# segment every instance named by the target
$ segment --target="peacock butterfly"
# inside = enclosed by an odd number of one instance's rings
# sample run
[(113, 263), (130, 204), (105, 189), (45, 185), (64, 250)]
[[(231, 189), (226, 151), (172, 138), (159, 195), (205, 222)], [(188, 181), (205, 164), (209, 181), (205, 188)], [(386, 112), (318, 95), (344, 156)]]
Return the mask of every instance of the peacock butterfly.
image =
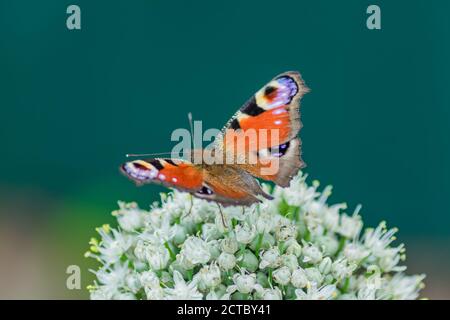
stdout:
[[(232, 205), (240, 205), (247, 206), (260, 201), (260, 196), (271, 200), (271, 196), (264, 192), (255, 178), (271, 181), (282, 187), (288, 186), (292, 178), (305, 165), (301, 158), (301, 141), (297, 136), (302, 126), (300, 119), (300, 100), (308, 90), (299, 72), (286, 72), (275, 77), (248, 100), (227, 123), (214, 141), (212, 154), (221, 160), (213, 163), (198, 159), (197, 155), (204, 156), (206, 150), (193, 150), (186, 159), (162, 158), (129, 161), (120, 166), (121, 172), (139, 185), (150, 183), (158, 183), (187, 192), (198, 198), (214, 201), (225, 206)], [(267, 135), (267, 131), (276, 132), (276, 139), (272, 139)], [(241, 136), (243, 144), (236, 143)], [(266, 170), (270, 167), (278, 170)], [(251, 131), (257, 134), (248, 135)]]

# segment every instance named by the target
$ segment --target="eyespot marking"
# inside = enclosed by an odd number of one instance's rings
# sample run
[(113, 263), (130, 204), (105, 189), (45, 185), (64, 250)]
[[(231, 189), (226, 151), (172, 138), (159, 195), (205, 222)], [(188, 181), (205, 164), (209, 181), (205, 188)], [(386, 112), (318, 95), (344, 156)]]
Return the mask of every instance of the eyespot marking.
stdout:
[(136, 161), (134, 162), (128, 162), (124, 164), (121, 166), (121, 170), (130, 177), (134, 179), (142, 181), (149, 180), (154, 178), (158, 175), (158, 171), (154, 167), (148, 166), (145, 165), (145, 162), (141, 161)]
[(269, 85), (269, 86), (266, 87), (264, 93), (266, 96), (270, 96), (271, 94), (277, 90), (275, 87)]
[(213, 193), (213, 191), (209, 188), (207, 186), (203, 185), (201, 189), (196, 192), (197, 194), (206, 195), (212, 195)]
[(294, 79), (288, 76), (282, 76), (276, 79), (278, 83), (279, 83), (282, 85), (282, 89), (287, 89), (287, 93), (291, 98), (297, 94), (299, 89), (298, 88), (297, 84)]
[(290, 144), (289, 140), (288, 142), (285, 143), (278, 146), (269, 148), (269, 150), (272, 156), (276, 157), (280, 157), (284, 156), (287, 152), (289, 148)]
[(257, 152), (257, 156), (260, 156), (265, 157), (270, 156), (279, 158), (285, 155), (287, 152), (290, 146), (290, 142), (289, 141), (285, 143), (278, 146), (276, 146), (261, 150)]

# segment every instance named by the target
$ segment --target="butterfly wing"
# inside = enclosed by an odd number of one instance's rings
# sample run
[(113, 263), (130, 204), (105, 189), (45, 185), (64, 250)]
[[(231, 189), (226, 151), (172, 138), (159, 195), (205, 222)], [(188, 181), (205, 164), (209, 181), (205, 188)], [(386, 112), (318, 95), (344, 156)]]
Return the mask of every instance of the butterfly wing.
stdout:
[[(299, 73), (295, 72), (287, 72), (276, 77), (256, 93), (230, 120), (216, 139), (214, 148), (222, 151), (228, 157), (231, 152), (233, 159), (232, 164), (199, 164), (179, 159), (161, 159), (137, 160), (125, 163), (120, 167), (123, 173), (139, 185), (147, 183), (158, 183), (184, 191), (188, 192), (199, 198), (218, 202), (224, 205), (248, 205), (260, 201), (259, 195), (270, 200), (271, 196), (264, 193), (254, 177), (272, 181), (282, 186), (287, 186), (291, 179), (304, 164), (300, 157), (300, 147), (301, 143), (297, 136), (301, 127), (299, 107), (301, 97), (308, 91)], [(256, 139), (250, 139), (244, 145), (244, 150), (236, 149), (235, 137), (244, 136), (253, 130), (256, 134)], [(262, 131), (275, 131), (279, 134), (276, 139), (269, 135), (264, 135)], [(266, 169), (274, 164), (278, 164), (278, 170), (268, 173)], [(250, 163), (247, 155), (254, 155), (258, 160), (254, 163)]]
[[(286, 72), (275, 77), (255, 94), (252, 98), (247, 101), (225, 126), (220, 134), (216, 139), (216, 147), (222, 150), (225, 155), (232, 153), (231, 157), (235, 159), (234, 165), (248, 172), (253, 176), (272, 181), (281, 186), (288, 186), (291, 178), (297, 174), (298, 170), (305, 166), (300, 157), (301, 153), (301, 140), (296, 137), (302, 125), (300, 119), (300, 101), (304, 94), (309, 91), (298, 72)], [(239, 140), (244, 141), (244, 149), (235, 142)], [(267, 169), (278, 167), (276, 172)], [(250, 161), (250, 156), (254, 157), (256, 161)]]
[(197, 197), (218, 202), (225, 206), (230, 205), (250, 205), (261, 201), (260, 196), (270, 200), (272, 197), (264, 192), (253, 176), (241, 169), (233, 166), (223, 165), (208, 165), (204, 167), (204, 177), (205, 175), (204, 186), (206, 187), (207, 193), (200, 194), (196, 193)]
[(197, 197), (205, 200), (218, 202), (225, 206), (230, 205), (249, 205), (259, 201), (258, 196), (262, 196), (270, 199), (271, 197), (262, 191), (258, 183), (251, 175), (240, 169), (229, 166), (215, 165), (195, 165), (188, 161), (179, 159), (167, 159), (155, 158), (157, 159), (140, 160), (136, 160), (124, 163), (120, 168), (122, 172), (133, 181), (140, 185), (148, 183), (157, 183), (183, 191), (188, 192)]
[(203, 170), (200, 168), (187, 161), (179, 159), (170, 159), (154, 158), (156, 159), (136, 160), (122, 164), (120, 168), (121, 172), (133, 181), (138, 185), (141, 185), (149, 183), (157, 183), (162, 184), (168, 187), (172, 187), (189, 192), (200, 189), (203, 181)]

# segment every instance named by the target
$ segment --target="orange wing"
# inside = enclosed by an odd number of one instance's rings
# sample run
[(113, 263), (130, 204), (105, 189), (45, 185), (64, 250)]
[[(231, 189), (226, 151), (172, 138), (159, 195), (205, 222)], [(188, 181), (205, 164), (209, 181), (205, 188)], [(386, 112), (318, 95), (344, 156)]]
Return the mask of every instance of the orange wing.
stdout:
[(165, 159), (155, 158), (157, 159), (140, 160), (136, 160), (124, 163), (120, 168), (122, 173), (123, 173), (138, 185), (149, 183), (159, 183), (169, 187), (173, 187), (185, 191), (195, 191), (201, 189), (203, 181), (203, 171), (189, 162), (181, 159)]
[(301, 127), (299, 106), (302, 96), (309, 91), (298, 72), (287, 72), (277, 76), (256, 93), (230, 120), (216, 139), (216, 146), (223, 149), (224, 157), (232, 158), (238, 167), (257, 177), (272, 181), (282, 186), (287, 186), (292, 178), (304, 164), (300, 157), (301, 140), (296, 137)]

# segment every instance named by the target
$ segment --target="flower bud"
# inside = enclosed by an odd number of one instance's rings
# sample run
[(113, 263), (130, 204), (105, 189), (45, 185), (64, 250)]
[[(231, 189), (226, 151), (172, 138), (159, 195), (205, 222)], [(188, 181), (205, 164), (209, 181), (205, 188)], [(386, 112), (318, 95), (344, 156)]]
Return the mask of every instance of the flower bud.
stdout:
[(280, 253), (279, 252), (278, 247), (275, 247), (263, 252), (261, 256), (261, 261), (259, 265), (260, 269), (264, 269), (268, 267), (271, 268), (275, 268), (281, 265)]
[(256, 283), (256, 275), (254, 274), (235, 274), (233, 278), (233, 280), (236, 286), (238, 291), (245, 294), (250, 293), (253, 289)]
[(144, 261), (146, 260), (146, 255), (147, 245), (145, 245), (144, 241), (140, 240), (138, 240), (136, 244), (136, 246), (134, 250), (134, 253), (137, 259)]
[(268, 287), (270, 286), (267, 275), (263, 272), (258, 272), (256, 276), (257, 278), (257, 283), (263, 287)]
[(258, 216), (258, 217), (255, 224), (256, 226), (256, 230), (258, 234), (269, 233), (272, 229), (274, 224), (273, 221), (273, 217), (271, 214), (263, 213)]
[(254, 225), (251, 226), (251, 227), (246, 224), (244, 226), (238, 225), (235, 228), (236, 239), (239, 243), (246, 244), (250, 243), (255, 238), (256, 234), (256, 229)]
[(131, 292), (133, 293), (137, 293), (142, 286), (141, 285), (139, 273), (133, 272), (129, 274), (128, 274), (125, 279), (126, 285)]
[(344, 258), (343, 258), (334, 262), (332, 266), (332, 270), (331, 270), (334, 277), (339, 280), (343, 279), (347, 277), (350, 277), (355, 269), (356, 269), (357, 265), (352, 263), (348, 265), (348, 261)]
[(218, 258), (217, 261), (220, 267), (225, 271), (230, 270), (235, 267), (236, 263), (236, 259), (234, 255), (224, 252), (222, 252)]
[(182, 269), (186, 270), (190, 270), (194, 268), (195, 266), (195, 264), (190, 261), (186, 256), (187, 255), (181, 254), (177, 254), (177, 260), (178, 264)]
[(295, 239), (297, 235), (297, 229), (295, 225), (288, 224), (286, 225), (281, 225), (276, 228), (275, 234), (278, 241), (286, 241), (290, 239)]
[(215, 264), (211, 264), (211, 265), (203, 267), (199, 272), (200, 276), (200, 279), (207, 288), (213, 288), (217, 286), (221, 283), (221, 273), (219, 267)]
[(239, 247), (237, 242), (235, 238), (233, 237), (226, 237), (220, 242), (222, 251), (232, 254), (233, 254), (237, 251)]
[(195, 266), (191, 265), (190, 264), (189, 268), (186, 268), (184, 264), (180, 260), (180, 255), (177, 255), (177, 260), (171, 263), (169, 269), (172, 273), (172, 274), (176, 271), (179, 273), (185, 278), (187, 277), (187, 270), (189, 270), (193, 268)]
[(343, 208), (342, 207), (342, 204), (337, 204), (325, 209), (324, 211), (323, 218), (323, 223), (326, 229), (334, 232), (338, 227), (339, 223), (339, 209)]
[(292, 272), (291, 278), (291, 282), (294, 287), (299, 288), (303, 288), (307, 286), (308, 282), (308, 279), (305, 270), (301, 268), (298, 268)]
[(220, 244), (218, 240), (211, 240), (213, 241), (209, 241), (208, 245), (209, 249), (209, 254), (210, 252), (211, 259), (217, 259), (221, 252), (220, 248)]
[(210, 260), (211, 256), (208, 245), (205, 241), (199, 238), (194, 236), (189, 236), (183, 244), (180, 254), (184, 256), (184, 258), (190, 262), (194, 265), (207, 263)]
[(263, 294), (262, 298), (264, 299), (262, 300), (282, 300), (282, 294), (279, 288), (275, 287), (274, 289), (266, 289)]
[(360, 232), (363, 225), (361, 218), (359, 215), (350, 216), (343, 214), (341, 217), (341, 222), (338, 230), (340, 234), (349, 239), (352, 239), (356, 237)]
[(162, 248), (157, 248), (149, 250), (146, 251), (146, 259), (149, 264), (151, 269), (156, 271), (164, 269), (167, 265), (170, 259), (170, 257), (169, 253), (166, 248), (160, 247)]
[(220, 238), (221, 234), (221, 233), (216, 226), (216, 224), (212, 223), (204, 223), (201, 228), (202, 228), (202, 238), (205, 240), (214, 240)]
[(311, 244), (306, 246), (303, 249), (303, 253), (304, 257), (303, 262), (311, 263), (315, 264), (321, 261), (323, 256), (321, 251), (315, 246)]
[(175, 224), (172, 228), (172, 233), (173, 235), (172, 240), (175, 245), (179, 245), (183, 243), (186, 239), (187, 235), (186, 229), (182, 226), (179, 224)]
[(268, 233), (264, 233), (262, 236), (262, 241), (260, 241), (259, 236), (255, 237), (253, 241), (251, 242), (250, 247), (252, 250), (256, 250), (258, 248), (258, 244), (260, 250), (267, 250), (271, 248), (275, 243), (275, 239), (272, 235)]
[(315, 268), (306, 268), (305, 270), (307, 278), (308, 278), (309, 282), (317, 283), (316, 284), (317, 286), (321, 286), (320, 285), (323, 281), (324, 278), (322, 274)]
[(348, 243), (344, 248), (343, 253), (344, 255), (349, 261), (354, 262), (359, 262), (370, 254), (370, 252), (361, 245), (356, 243)]
[(256, 256), (251, 251), (247, 249), (243, 253), (239, 253), (237, 259), (238, 262), (239, 260), (239, 266), (251, 272), (253, 272), (257, 270), (258, 266), (258, 260)]
[(292, 254), (296, 256), (297, 258), (301, 255), (302, 251), (302, 248), (300, 244), (294, 239), (290, 239), (285, 242), (286, 250), (284, 251), (288, 254)]
[(145, 271), (140, 274), (140, 282), (142, 285), (142, 286), (150, 288), (155, 288), (160, 287), (160, 281), (156, 274), (152, 271)]
[(285, 267), (286, 266), (292, 271), (298, 268), (299, 264), (298, 265), (298, 260), (296, 256), (292, 254), (285, 254), (281, 257), (282, 259), (282, 263)]
[(161, 287), (155, 288), (147, 288), (146, 286), (145, 291), (147, 299), (148, 300), (162, 300), (164, 297), (164, 292), (162, 288)]
[(117, 215), (117, 220), (121, 228), (126, 231), (131, 232), (138, 229), (143, 228), (144, 224), (143, 216), (139, 208), (137, 208), (136, 204), (124, 204), (123, 202), (119, 202), (120, 210), (113, 212), (113, 215)]
[(282, 267), (277, 269), (273, 271), (272, 276), (275, 282), (279, 284), (284, 285), (288, 284), (291, 279), (291, 273), (288, 267), (284, 266)]
[(172, 277), (169, 272), (165, 271), (164, 270), (161, 274), (160, 278), (160, 282), (163, 283), (161, 284), (167, 286), (171, 281), (172, 283)]
[(331, 270), (332, 265), (332, 261), (330, 257), (325, 257), (321, 262), (319, 266), (319, 271), (324, 275), (328, 274)]
[(321, 249), (324, 255), (331, 256), (333, 256), (337, 251), (339, 247), (339, 243), (335, 236), (321, 236), (316, 239), (317, 244)]

